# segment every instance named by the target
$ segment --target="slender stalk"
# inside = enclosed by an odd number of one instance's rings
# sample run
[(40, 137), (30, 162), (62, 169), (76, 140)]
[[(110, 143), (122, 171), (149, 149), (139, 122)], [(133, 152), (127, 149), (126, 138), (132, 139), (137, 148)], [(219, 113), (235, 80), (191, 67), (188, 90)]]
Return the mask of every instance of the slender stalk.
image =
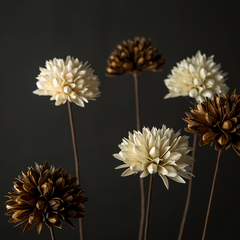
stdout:
[(50, 231), (52, 240), (56, 240), (53, 227), (51, 224), (50, 229)]
[(148, 200), (146, 214), (145, 230), (144, 236), (144, 240), (147, 240), (148, 232), (149, 221), (150, 209), (151, 200), (152, 190), (153, 178), (153, 174), (150, 174), (149, 190), (148, 195)]
[(140, 128), (140, 116), (139, 97), (138, 82), (137, 74), (134, 74), (133, 77), (134, 77), (135, 93), (136, 110), (136, 121), (137, 129), (139, 132)]
[(203, 231), (202, 240), (206, 239), (205, 238), (207, 226), (210, 212), (212, 200), (215, 186), (217, 174), (218, 172), (220, 159), (221, 157), (222, 151), (221, 149), (218, 153), (217, 161), (214, 174), (212, 186), (209, 200), (207, 212), (205, 220), (204, 230)]
[[(68, 105), (69, 116), (71, 131), (73, 146), (75, 162), (75, 169), (77, 181), (77, 184), (80, 184), (79, 162), (78, 159), (77, 148), (75, 135), (75, 131), (74, 127), (72, 111), (71, 104), (68, 100)], [(83, 240), (83, 227), (82, 218), (79, 218), (79, 226), (80, 240)]]
[[(178, 238), (178, 240), (181, 240), (185, 224), (186, 218), (188, 211), (190, 201), (192, 185), (192, 175), (189, 180), (187, 195), (184, 211), (180, 228)], [(193, 143), (193, 145), (192, 158), (195, 159), (196, 151), (197, 135), (198, 134), (194, 134)], [(194, 161), (191, 165), (191, 174), (193, 174), (194, 165)], [(196, 109), (197, 102), (195, 99), (195, 107)]]
[[(144, 224), (144, 220), (145, 206), (145, 200), (144, 187), (144, 183), (143, 178), (140, 178), (140, 182), (141, 206), (141, 214), (140, 218), (139, 233), (138, 240), (142, 240)], [(136, 111), (136, 120), (137, 130), (140, 131), (140, 115), (139, 98), (138, 81), (137, 74), (135, 74), (133, 75), (134, 79), (135, 93)]]
[(77, 180), (77, 184), (80, 184), (80, 180), (79, 167), (78, 156), (76, 143), (75, 132), (73, 120), (73, 118), (71, 104), (68, 100), (68, 106), (69, 116), (71, 131), (73, 147), (74, 152), (75, 164), (75, 169)]
[(141, 240), (143, 235), (144, 222), (145, 206), (145, 200), (144, 187), (144, 183), (143, 178), (140, 178), (140, 183), (141, 199), (141, 215), (140, 219), (139, 234), (138, 240)]

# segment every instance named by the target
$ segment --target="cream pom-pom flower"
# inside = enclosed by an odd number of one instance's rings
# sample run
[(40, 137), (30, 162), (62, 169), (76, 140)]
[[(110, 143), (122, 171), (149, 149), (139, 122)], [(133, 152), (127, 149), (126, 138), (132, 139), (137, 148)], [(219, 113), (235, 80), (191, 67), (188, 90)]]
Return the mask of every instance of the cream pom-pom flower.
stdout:
[(66, 103), (67, 100), (73, 102), (79, 106), (84, 107), (84, 102), (88, 104), (88, 100), (93, 100), (100, 95), (99, 87), (100, 83), (97, 76), (93, 74), (94, 70), (88, 64), (88, 62), (82, 63), (76, 58), (68, 56), (65, 61), (61, 59), (54, 58), (53, 60), (46, 61), (45, 68), (40, 68), (40, 73), (37, 78), (38, 80), (36, 84), (38, 88), (33, 93), (40, 96), (51, 96), (51, 100), (56, 100), (55, 103), (56, 106)]
[(128, 176), (139, 172), (142, 179), (150, 174), (158, 173), (162, 179), (167, 189), (168, 189), (169, 185), (167, 177), (179, 183), (186, 183), (182, 177), (189, 179), (191, 174), (189, 165), (195, 160), (192, 157), (186, 154), (192, 149), (188, 145), (188, 136), (180, 136), (180, 130), (176, 134), (173, 129), (167, 128), (164, 124), (160, 130), (154, 127), (150, 130), (149, 128), (143, 127), (142, 132), (138, 131), (134, 131), (133, 134), (129, 132), (128, 140), (126, 137), (119, 146), (121, 150), (119, 153), (112, 155), (116, 158), (124, 162), (124, 164), (115, 168), (118, 169), (128, 167), (122, 174), (121, 176)]
[(181, 96), (188, 96), (197, 100), (195, 101), (205, 101), (205, 97), (212, 99), (215, 94), (221, 95), (229, 90), (229, 87), (225, 84), (227, 73), (223, 73), (220, 69), (221, 69), (221, 64), (216, 64), (213, 60), (214, 55), (207, 58), (205, 54), (202, 55), (200, 51), (198, 51), (195, 56), (183, 60), (174, 67), (168, 77), (164, 82), (166, 86), (169, 90), (169, 93), (163, 98), (171, 98)]

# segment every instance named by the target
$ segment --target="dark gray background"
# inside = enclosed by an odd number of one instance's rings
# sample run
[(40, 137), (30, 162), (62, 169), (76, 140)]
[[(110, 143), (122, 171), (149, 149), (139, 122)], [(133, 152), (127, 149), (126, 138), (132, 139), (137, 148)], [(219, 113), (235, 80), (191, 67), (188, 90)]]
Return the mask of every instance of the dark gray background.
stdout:
[[(214, 61), (222, 64), (222, 69), (229, 74), (227, 83), (231, 90), (240, 87), (239, 78), (239, 44), (240, 40), (239, 27), (240, 21), (238, 1), (201, 1), (165, 0), (132, 1), (128, 0), (116, 1), (96, 0), (82, 1), (70, 0), (12, 1), (1, 1), (0, 15), (1, 45), (1, 106), (0, 131), (1, 141), (0, 162), (1, 172), (0, 176), (1, 186), (1, 239), (50, 239), (49, 230), (45, 225), (39, 237), (35, 228), (22, 235), (22, 227), (13, 228), (14, 224), (7, 223), (8, 217), (4, 216), (6, 195), (12, 189), (12, 183), (21, 171), (27, 172), (27, 166), (33, 166), (35, 161), (42, 165), (45, 161), (68, 170), (74, 175), (74, 164), (67, 105), (56, 107), (49, 101), (50, 97), (39, 97), (31, 93), (36, 89), (36, 78), (39, 73), (39, 66), (44, 67), (45, 61), (56, 57), (65, 59), (67, 54), (89, 62), (100, 79), (102, 96), (88, 104), (83, 108), (73, 105), (73, 110), (80, 160), (82, 188), (86, 191), (89, 202), (85, 205), (87, 213), (84, 220), (85, 240), (102, 239), (110, 240), (137, 239), (139, 220), (139, 175), (123, 178), (119, 177), (122, 171), (113, 169), (121, 163), (111, 155), (119, 151), (118, 145), (128, 132), (136, 128), (135, 117), (134, 87), (132, 76), (127, 74), (112, 78), (105, 77), (106, 60), (117, 44), (126, 39), (141, 35), (152, 39), (152, 44), (158, 47), (166, 61), (162, 73), (146, 73), (139, 76), (141, 115), (142, 126), (150, 127), (155, 126), (160, 128), (163, 123), (177, 131), (182, 128), (182, 134), (189, 135), (183, 130), (186, 125), (182, 119), (192, 104), (185, 98), (162, 100), (168, 92), (163, 82), (175, 64), (185, 58), (190, 57), (200, 50), (208, 56), (215, 55)], [(239, 173), (240, 165), (239, 156), (231, 149), (223, 152), (206, 240), (232, 239), (240, 239)], [(156, 175), (154, 180), (152, 205), (150, 217), (149, 239), (173, 240), (177, 238), (186, 196), (187, 184), (180, 184), (170, 180), (170, 190), (166, 190), (160, 178)], [(197, 149), (192, 197), (183, 240), (201, 239), (202, 232), (217, 154), (209, 145)], [(78, 230), (74, 231), (64, 223), (62, 231), (56, 229), (56, 240), (62, 240), (67, 238), (78, 239)], [(145, 180), (147, 190), (149, 176)]]

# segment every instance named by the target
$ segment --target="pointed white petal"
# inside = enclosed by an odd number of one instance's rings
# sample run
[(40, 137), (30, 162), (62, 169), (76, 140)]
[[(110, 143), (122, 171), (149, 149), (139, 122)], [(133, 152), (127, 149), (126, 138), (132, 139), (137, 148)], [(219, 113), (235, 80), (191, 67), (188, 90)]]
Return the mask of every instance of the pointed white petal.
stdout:
[(169, 188), (169, 183), (167, 177), (161, 174), (158, 175), (162, 178), (162, 179), (164, 183), (164, 184), (168, 190)]
[(119, 169), (129, 167), (129, 165), (127, 164), (123, 164), (121, 165), (120, 165), (116, 167), (115, 168), (115, 169)]
[(121, 175), (123, 177), (128, 176), (134, 174), (134, 172), (129, 168), (125, 170)]

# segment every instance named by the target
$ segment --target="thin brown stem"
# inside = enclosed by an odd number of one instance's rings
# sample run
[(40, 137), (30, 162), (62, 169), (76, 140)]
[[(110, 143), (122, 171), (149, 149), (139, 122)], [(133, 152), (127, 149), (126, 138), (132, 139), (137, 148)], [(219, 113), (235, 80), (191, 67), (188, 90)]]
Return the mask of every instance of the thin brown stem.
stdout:
[(53, 227), (51, 224), (50, 229), (50, 231), (52, 240), (56, 240)]
[(151, 200), (152, 190), (153, 178), (153, 174), (150, 174), (149, 190), (148, 195), (148, 200), (146, 214), (145, 230), (144, 235), (144, 240), (147, 240), (148, 232), (149, 221), (150, 209)]
[[(178, 238), (178, 240), (181, 240), (185, 224), (186, 218), (188, 212), (190, 200), (192, 187), (192, 176), (190, 176), (188, 187), (187, 196), (184, 211), (180, 228)], [(197, 134), (194, 134), (193, 141), (193, 147), (192, 154), (192, 158), (195, 159), (196, 151), (197, 138)], [(191, 165), (191, 174), (193, 174), (194, 165), (194, 161)], [(197, 105), (197, 102), (195, 99), (195, 109)]]
[(68, 106), (69, 116), (71, 131), (73, 147), (75, 162), (75, 169), (77, 181), (77, 184), (80, 184), (80, 180), (79, 167), (78, 156), (76, 143), (75, 132), (73, 120), (73, 118), (71, 104), (68, 100)]
[[(75, 164), (75, 173), (76, 171), (77, 184), (80, 184), (79, 162), (78, 159), (77, 146), (76, 142), (75, 133), (74, 125), (72, 111), (71, 104), (68, 100), (68, 106), (69, 116), (71, 131), (73, 147), (74, 152)], [(83, 227), (82, 218), (79, 218), (79, 224), (80, 240), (83, 240)]]
[[(178, 237), (178, 240), (181, 240), (182, 238), (182, 236), (186, 219), (186, 218), (188, 211), (190, 201), (192, 186), (192, 177), (191, 175), (189, 180), (188, 187), (187, 196), (186, 200), (185, 207), (183, 215), (182, 220)], [(197, 140), (197, 136), (198, 135), (194, 134), (193, 145), (193, 149), (192, 156), (194, 160), (195, 158), (196, 146)], [(193, 174), (194, 165), (194, 161), (191, 165), (191, 174)]]
[(143, 178), (140, 178), (140, 183), (141, 199), (141, 215), (140, 220), (139, 235), (138, 240), (141, 240), (143, 235), (144, 222), (145, 206), (145, 202), (144, 187), (144, 183)]
[(138, 79), (136, 74), (134, 74), (133, 77), (134, 77), (135, 93), (136, 110), (136, 121), (137, 129), (139, 132), (140, 128), (140, 109), (139, 104), (140, 106), (139, 101), (139, 96), (138, 83)]
[[(141, 214), (140, 218), (139, 233), (138, 240), (142, 240), (144, 224), (145, 205), (145, 200), (144, 187), (144, 183), (143, 178), (140, 178), (140, 185), (141, 203)], [(137, 130), (140, 131), (140, 117), (139, 96), (138, 83), (138, 79), (136, 74), (133, 75), (134, 79), (135, 93), (136, 113), (136, 120)]]
[(202, 240), (204, 240), (206, 235), (206, 231), (208, 223), (209, 216), (211, 207), (212, 200), (215, 186), (216, 182), (217, 175), (219, 167), (220, 158), (221, 158), (222, 151), (221, 149), (218, 153), (218, 154), (215, 170), (213, 180), (211, 191), (209, 199), (208, 207), (206, 216), (205, 221), (204, 229), (203, 231)]

